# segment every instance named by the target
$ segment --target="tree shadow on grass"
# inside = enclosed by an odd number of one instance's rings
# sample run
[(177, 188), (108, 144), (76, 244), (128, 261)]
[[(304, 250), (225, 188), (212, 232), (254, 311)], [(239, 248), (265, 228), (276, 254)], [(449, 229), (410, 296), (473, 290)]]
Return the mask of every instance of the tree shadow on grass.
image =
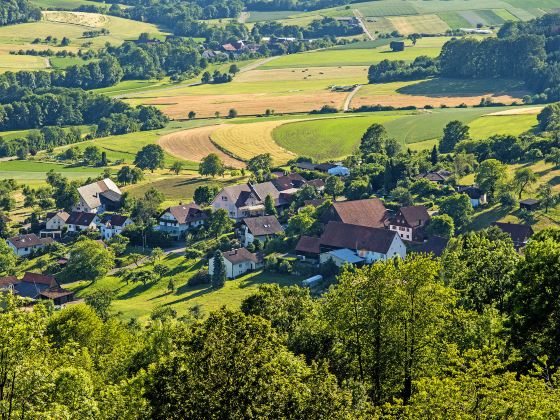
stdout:
[(523, 85), (517, 82), (513, 82), (509, 85), (497, 80), (451, 79), (443, 78), (435, 78), (404, 86), (396, 90), (399, 93), (409, 95), (425, 96), (438, 98), (439, 97), (467, 97), (490, 96), (496, 96), (517, 93), (523, 89)]
[(470, 229), (474, 230), (478, 230), (486, 228), (490, 226), (494, 222), (501, 219), (507, 215), (511, 210), (499, 205), (494, 207), (480, 212), (475, 214), (470, 225)]
[(297, 281), (296, 277), (289, 274), (281, 274), (262, 272), (257, 271), (250, 277), (242, 280), (239, 285), (240, 289), (257, 286), (263, 284), (277, 284), (282, 287), (292, 285)]
[(560, 176), (556, 175), (558, 176), (555, 176), (551, 179), (547, 183), (553, 187), (556, 186), (560, 184)]
[(152, 286), (156, 284), (156, 282), (152, 282), (154, 283), (139, 284), (130, 290), (126, 293), (118, 297), (119, 300), (123, 300), (131, 298), (150, 289)]
[[(213, 291), (213, 289), (209, 286), (203, 286), (205, 287), (201, 289), (195, 293), (181, 298), (170, 302), (165, 303), (163, 306), (168, 306), (173, 305), (191, 300), (205, 295)], [(179, 288), (177, 292), (176, 294), (179, 294)]]

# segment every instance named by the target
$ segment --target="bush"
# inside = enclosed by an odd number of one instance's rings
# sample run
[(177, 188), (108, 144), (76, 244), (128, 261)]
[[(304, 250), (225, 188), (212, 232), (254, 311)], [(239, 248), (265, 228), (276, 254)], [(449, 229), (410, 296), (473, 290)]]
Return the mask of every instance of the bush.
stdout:
[(185, 257), (188, 259), (196, 259), (201, 258), (204, 254), (203, 252), (197, 249), (191, 248), (186, 248), (185, 253)]
[(206, 270), (200, 270), (194, 274), (188, 281), (188, 286), (206, 285), (211, 283), (211, 277), (208, 271)]

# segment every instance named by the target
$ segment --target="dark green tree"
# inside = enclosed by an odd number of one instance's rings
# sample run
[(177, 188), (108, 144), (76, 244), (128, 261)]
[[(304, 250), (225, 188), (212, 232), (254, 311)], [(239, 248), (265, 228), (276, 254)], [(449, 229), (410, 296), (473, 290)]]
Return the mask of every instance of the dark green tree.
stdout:
[(469, 138), (469, 127), (466, 125), (459, 121), (455, 120), (448, 123), (444, 129), (444, 134), (439, 144), (439, 151), (442, 153), (448, 153), (454, 150), (456, 144), (460, 142)]
[(217, 289), (221, 288), (225, 285), (226, 277), (226, 269), (223, 256), (220, 250), (216, 250), (214, 254), (213, 261), (213, 269), (211, 275), (211, 282), (212, 288)]
[(135, 158), (134, 163), (137, 167), (143, 170), (148, 169), (153, 173), (155, 169), (164, 167), (164, 152), (161, 146), (154, 144), (150, 144), (145, 146), (139, 151), (137, 153)]

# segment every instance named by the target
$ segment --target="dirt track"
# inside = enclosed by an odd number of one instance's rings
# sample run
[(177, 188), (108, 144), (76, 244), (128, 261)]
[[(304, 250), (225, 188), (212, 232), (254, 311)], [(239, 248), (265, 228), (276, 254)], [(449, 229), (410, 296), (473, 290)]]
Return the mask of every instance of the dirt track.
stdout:
[(221, 125), (214, 125), (186, 130), (169, 134), (160, 138), (158, 141), (159, 145), (168, 153), (176, 157), (190, 161), (199, 162), (210, 153), (214, 153), (218, 155), (227, 166), (238, 168), (245, 167), (244, 163), (231, 157), (220, 150), (214, 145), (210, 139), (211, 133)]

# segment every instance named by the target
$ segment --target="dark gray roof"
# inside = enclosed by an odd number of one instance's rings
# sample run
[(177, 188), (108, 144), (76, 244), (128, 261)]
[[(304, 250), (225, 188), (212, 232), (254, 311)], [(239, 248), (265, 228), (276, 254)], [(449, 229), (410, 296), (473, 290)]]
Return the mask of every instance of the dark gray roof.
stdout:
[(247, 227), (249, 231), (252, 235), (257, 236), (273, 235), (285, 231), (282, 227), (275, 216), (259, 216), (261, 217), (244, 218), (243, 222)]
[(72, 212), (66, 222), (66, 224), (76, 225), (81, 226), (88, 226), (92, 223), (96, 216), (96, 214), (94, 213), (78, 212)]
[(52, 238), (40, 238), (33, 234), (24, 234), (26, 235), (21, 235), (14, 237), (6, 239), (11, 243), (18, 249), (32, 247), (36, 246), (45, 245), (53, 242)]

